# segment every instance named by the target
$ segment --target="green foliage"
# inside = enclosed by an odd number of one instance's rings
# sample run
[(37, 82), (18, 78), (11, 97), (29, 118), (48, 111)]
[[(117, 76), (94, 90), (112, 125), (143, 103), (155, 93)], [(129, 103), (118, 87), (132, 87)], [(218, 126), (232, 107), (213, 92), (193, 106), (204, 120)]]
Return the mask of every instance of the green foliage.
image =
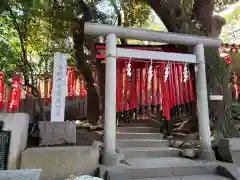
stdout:
[(238, 0), (215, 0), (215, 10), (218, 12), (220, 12), (226, 9), (231, 5), (236, 3), (240, 1)]
[(225, 20), (226, 18), (227, 23), (231, 23), (231, 21), (235, 20), (235, 19), (239, 21), (240, 9), (240, 5), (239, 5), (237, 6), (236, 6), (232, 12), (228, 14), (224, 15)]
[(122, 7), (124, 14), (124, 20), (123, 25), (127, 27), (143, 27), (148, 20), (151, 13), (151, 9), (147, 3), (142, 1), (133, 1), (130, 3), (129, 3), (130, 1), (128, 0), (123, 0), (122, 3)]

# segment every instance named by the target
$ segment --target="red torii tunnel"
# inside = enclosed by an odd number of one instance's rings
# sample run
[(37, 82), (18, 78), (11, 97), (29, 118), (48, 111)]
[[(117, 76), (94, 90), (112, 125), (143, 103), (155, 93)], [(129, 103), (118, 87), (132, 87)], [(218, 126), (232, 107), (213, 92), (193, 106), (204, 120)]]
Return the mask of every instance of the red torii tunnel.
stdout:
[[(177, 117), (183, 113), (188, 113), (191, 115), (196, 114), (194, 88), (193, 84), (194, 76), (194, 67), (188, 64), (182, 63), (176, 63), (156, 60), (148, 61), (126, 58), (117, 58), (117, 73), (116, 112), (119, 114), (133, 113), (142, 115), (144, 111), (147, 112), (150, 106), (152, 111), (156, 108), (162, 111), (162, 116), (168, 121)], [(183, 51), (171, 45), (158, 46), (130, 45), (125, 46), (121, 45), (117, 46), (121, 48), (145, 50), (157, 51), (172, 52), (179, 53)], [(105, 44), (96, 44), (97, 53), (96, 58), (104, 62), (105, 56)], [(149, 80), (149, 69), (152, 65), (152, 76)], [(131, 76), (128, 75), (128, 67), (131, 63)]]

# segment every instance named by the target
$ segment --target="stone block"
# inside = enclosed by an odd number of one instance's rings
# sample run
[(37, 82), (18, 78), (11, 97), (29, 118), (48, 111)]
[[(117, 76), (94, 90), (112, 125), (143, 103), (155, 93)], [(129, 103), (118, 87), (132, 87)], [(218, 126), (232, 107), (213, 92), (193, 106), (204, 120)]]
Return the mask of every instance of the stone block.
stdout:
[(55, 122), (49, 122), (45, 121), (43, 122), (39, 122), (40, 138), (40, 146), (57, 145), (68, 143), (76, 143), (76, 123), (73, 121)]
[(26, 149), (27, 143), (28, 132), (29, 120), (29, 115), (24, 113), (0, 113), (0, 121), (3, 121), (4, 123), (3, 131), (4, 130), (12, 131), (11, 132), (10, 147), (9, 151), (8, 162), (8, 169), (19, 169), (20, 165), (20, 163), (21, 153)]
[(99, 175), (102, 179), (117, 180), (131, 180), (131, 177), (126, 173), (124, 169), (118, 166), (100, 166), (99, 169)]
[(219, 153), (220, 158), (224, 161), (228, 162), (233, 163), (239, 166), (240, 164), (240, 138), (232, 138), (226, 139), (228, 138), (223, 138), (221, 139), (220, 139), (217, 145), (218, 155)]
[(35, 169), (42, 169), (41, 176), (40, 180), (57, 180), (69, 178), (70, 175), (78, 176), (83, 175), (95, 175), (98, 168), (99, 160), (99, 147), (83, 146), (70, 146), (68, 147), (50, 147), (30, 148), (25, 151), (22, 156), (21, 163), (21, 168), (26, 169), (26, 168)]
[(239, 180), (240, 178), (240, 174), (237, 166), (235, 166), (231, 164), (225, 164), (223, 165), (219, 165), (217, 168), (217, 172), (221, 175), (230, 179), (237, 180)]
[(0, 179), (3, 180), (39, 180), (41, 171), (40, 169), (23, 169), (19, 170), (6, 170), (0, 171)]

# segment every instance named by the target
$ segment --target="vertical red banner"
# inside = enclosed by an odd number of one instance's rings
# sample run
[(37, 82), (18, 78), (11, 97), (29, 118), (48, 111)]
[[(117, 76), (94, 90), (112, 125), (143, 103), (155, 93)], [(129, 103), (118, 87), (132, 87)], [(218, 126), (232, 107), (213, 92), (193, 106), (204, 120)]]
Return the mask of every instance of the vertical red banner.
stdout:
[(21, 80), (20, 75), (16, 75), (15, 78), (17, 85), (15, 88), (15, 93), (17, 93), (13, 95), (15, 95), (14, 100), (15, 98), (15, 107), (18, 113), (20, 106), (21, 92)]
[(50, 85), (49, 96), (49, 102), (51, 105), (52, 101), (52, 91), (53, 83), (53, 79), (51, 77), (50, 81)]
[(48, 86), (49, 84), (48, 79), (45, 78), (44, 81), (44, 101), (45, 105), (48, 104), (49, 90)]
[(164, 80), (165, 68), (165, 64), (160, 64), (159, 67), (160, 78), (161, 88), (161, 94), (162, 100), (161, 98), (162, 104), (162, 113), (165, 118), (166, 115), (166, 105), (165, 100), (166, 102), (165, 98), (166, 100), (165, 91), (165, 85)]
[(20, 95), (21, 91), (20, 89), (21, 87), (20, 76), (15, 74), (14, 76), (13, 74), (12, 83), (12, 87), (10, 87), (9, 96), (8, 94), (8, 99), (7, 112), (14, 112), (14, 110), (18, 110), (19, 109), (20, 99)]
[(176, 70), (177, 68), (178, 80), (179, 94), (180, 104), (184, 104), (184, 95), (183, 88), (182, 77), (182, 73), (183, 73), (181, 64), (177, 64), (177, 66)]
[(146, 106), (150, 105), (148, 103), (149, 98), (148, 95), (148, 63), (146, 63), (145, 68), (145, 94), (144, 101), (145, 101), (144, 105)]
[(154, 106), (155, 104), (155, 66), (152, 70), (152, 74), (151, 85), (152, 86), (151, 89), (152, 90), (151, 95), (152, 96), (151, 101), (151, 105)]
[(165, 91), (164, 89), (165, 103), (166, 113), (165, 118), (166, 120), (170, 120), (171, 116), (170, 118), (170, 111), (172, 103), (171, 95), (170, 84), (170, 72), (171, 74), (170, 64), (168, 64), (169, 66), (169, 70), (167, 79), (164, 83), (164, 87)]
[(136, 71), (135, 66), (134, 68), (132, 64), (132, 75), (131, 82), (130, 97), (130, 107), (131, 111), (134, 107), (135, 102), (134, 104), (135, 97), (134, 97), (136, 89), (135, 85), (135, 81), (136, 77), (135, 79), (136, 73)]
[(0, 72), (0, 111), (3, 107), (4, 103), (4, 73), (2, 72)]
[(85, 97), (86, 97), (87, 93), (85, 86), (85, 83), (83, 75), (81, 75), (80, 78), (80, 93), (79, 94), (81, 99)]
[(77, 93), (75, 92), (77, 91), (76, 86), (76, 72), (77, 71), (73, 70), (73, 83), (72, 87), (73, 91), (73, 96), (75, 97)]
[(117, 65), (116, 76), (116, 83), (117, 81), (116, 86), (116, 112), (119, 112), (120, 110), (120, 101), (121, 103), (120, 96), (120, 91), (121, 93), (120, 86), (120, 74), (121, 74), (119, 61), (117, 61)]
[(124, 76), (125, 80), (124, 85), (124, 109), (125, 111), (129, 108), (127, 107), (128, 101), (128, 82), (127, 67), (127, 63), (126, 63)]
[(68, 68), (67, 70), (68, 84), (68, 99), (71, 100), (73, 99), (73, 68)]
[(139, 90), (140, 88), (139, 93), (140, 93), (139, 97), (140, 95), (139, 100), (139, 107), (142, 107), (143, 103), (143, 96), (142, 98), (143, 94), (143, 68), (140, 68), (140, 85)]

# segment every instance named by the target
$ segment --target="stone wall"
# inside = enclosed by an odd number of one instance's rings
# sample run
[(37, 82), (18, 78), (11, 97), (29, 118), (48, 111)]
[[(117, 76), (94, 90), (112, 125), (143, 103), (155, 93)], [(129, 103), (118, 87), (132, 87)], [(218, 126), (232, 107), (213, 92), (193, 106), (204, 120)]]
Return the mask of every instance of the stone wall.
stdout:
[(67, 147), (49, 147), (33, 148), (29, 148), (22, 154), (21, 165), (21, 169), (41, 169), (41, 175), (40, 180), (57, 180), (69, 178), (70, 175), (78, 176), (81, 175), (96, 175), (99, 164), (98, 165), (99, 159), (99, 150), (97, 147), (87, 146), (71, 146)]
[(8, 161), (8, 169), (19, 169), (20, 165), (20, 160), (22, 152), (26, 149), (28, 132), (29, 119), (29, 115), (24, 113), (0, 113), (0, 121), (4, 121), (4, 125), (3, 130), (7, 130), (11, 131), (11, 135), (10, 146)]

